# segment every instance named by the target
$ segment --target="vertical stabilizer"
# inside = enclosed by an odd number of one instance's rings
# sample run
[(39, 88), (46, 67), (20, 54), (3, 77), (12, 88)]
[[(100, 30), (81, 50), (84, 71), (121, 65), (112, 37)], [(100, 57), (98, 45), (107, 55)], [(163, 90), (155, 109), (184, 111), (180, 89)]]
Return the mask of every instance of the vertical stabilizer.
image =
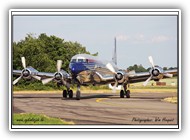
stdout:
[(117, 51), (116, 44), (117, 46), (116, 41), (116, 36), (114, 39), (114, 50), (113, 54), (112, 61), (116, 66), (117, 64)]

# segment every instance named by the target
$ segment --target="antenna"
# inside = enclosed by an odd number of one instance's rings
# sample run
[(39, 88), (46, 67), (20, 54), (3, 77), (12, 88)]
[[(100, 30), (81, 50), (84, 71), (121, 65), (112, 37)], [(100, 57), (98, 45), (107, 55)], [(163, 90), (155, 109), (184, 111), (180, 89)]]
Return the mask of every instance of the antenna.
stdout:
[(116, 44), (117, 46), (116, 41), (116, 36), (114, 39), (114, 50), (113, 54), (112, 61), (116, 66), (117, 64), (117, 51)]

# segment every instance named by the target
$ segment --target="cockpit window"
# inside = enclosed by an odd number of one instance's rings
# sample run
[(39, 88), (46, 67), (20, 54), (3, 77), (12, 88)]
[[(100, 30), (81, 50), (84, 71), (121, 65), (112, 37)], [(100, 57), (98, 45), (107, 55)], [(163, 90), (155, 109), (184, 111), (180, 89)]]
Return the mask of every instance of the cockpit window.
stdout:
[(78, 58), (80, 59), (72, 59), (71, 61), (72, 63), (79, 62), (87, 62), (88, 64), (88, 59)]
[(76, 62), (76, 59), (72, 59), (71, 62)]
[(83, 59), (78, 59), (78, 62), (84, 62)]

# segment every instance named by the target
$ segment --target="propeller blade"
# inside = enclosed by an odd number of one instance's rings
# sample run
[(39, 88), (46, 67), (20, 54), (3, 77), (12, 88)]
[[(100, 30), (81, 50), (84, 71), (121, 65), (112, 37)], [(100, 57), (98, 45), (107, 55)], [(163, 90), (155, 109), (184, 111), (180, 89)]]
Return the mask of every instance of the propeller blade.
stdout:
[(13, 81), (13, 85), (15, 85), (22, 77), (22, 75)]
[(112, 65), (110, 64), (112, 63), (108, 63), (107, 65), (106, 63), (106, 68), (108, 69), (115, 74), (116, 74), (116, 72)]
[(25, 70), (26, 67), (26, 62), (25, 57), (21, 57), (21, 59), (22, 65)]
[(146, 86), (151, 79), (152, 77), (151, 75), (143, 84), (143, 86)]
[(173, 74), (166, 73), (162, 74), (166, 77), (172, 78), (173, 76)]
[(41, 77), (37, 76), (31, 76), (34, 78), (38, 80), (41, 80)]
[(149, 61), (153, 68), (154, 68), (155, 64), (154, 66), (154, 62), (152, 56), (147, 57), (149, 58)]
[(62, 60), (57, 60), (57, 72), (60, 72), (62, 64)]
[(115, 93), (116, 93), (116, 87), (118, 86), (118, 82), (116, 81), (113, 87), (112, 92)]
[(42, 82), (44, 85), (48, 83), (54, 79), (54, 77), (52, 78), (43, 79)]
[(63, 79), (62, 80), (63, 84), (68, 88), (71, 86)]

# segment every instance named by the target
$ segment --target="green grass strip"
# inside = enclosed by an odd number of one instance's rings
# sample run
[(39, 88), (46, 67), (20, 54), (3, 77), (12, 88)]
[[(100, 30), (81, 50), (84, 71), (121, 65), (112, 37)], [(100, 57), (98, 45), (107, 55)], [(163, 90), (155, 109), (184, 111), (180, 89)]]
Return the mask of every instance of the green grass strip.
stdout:
[(55, 118), (49, 117), (45, 115), (41, 115), (30, 113), (26, 113), (28, 114), (23, 113), (19, 114), (15, 113), (14, 115), (13, 113), (13, 124), (16, 125), (54, 125), (69, 124), (75, 124), (72, 122), (67, 122), (62, 120), (58, 118)]

